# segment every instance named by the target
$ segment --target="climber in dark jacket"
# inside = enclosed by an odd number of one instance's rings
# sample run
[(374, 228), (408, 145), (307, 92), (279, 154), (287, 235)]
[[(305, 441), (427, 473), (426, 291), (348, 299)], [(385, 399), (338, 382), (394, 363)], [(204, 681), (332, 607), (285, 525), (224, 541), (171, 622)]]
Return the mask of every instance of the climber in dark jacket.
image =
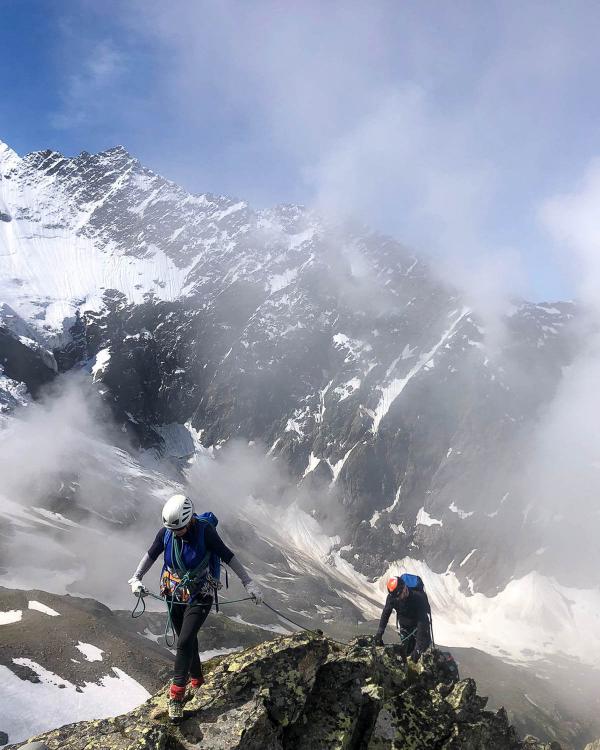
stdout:
[(409, 655), (414, 662), (418, 660), (422, 652), (427, 649), (431, 642), (429, 615), (429, 604), (425, 594), (409, 588), (400, 577), (393, 577), (387, 582), (388, 595), (384, 606), (375, 640), (376, 645), (383, 645), (382, 638), (389, 620), (392, 610), (396, 610), (397, 626), (405, 653)]

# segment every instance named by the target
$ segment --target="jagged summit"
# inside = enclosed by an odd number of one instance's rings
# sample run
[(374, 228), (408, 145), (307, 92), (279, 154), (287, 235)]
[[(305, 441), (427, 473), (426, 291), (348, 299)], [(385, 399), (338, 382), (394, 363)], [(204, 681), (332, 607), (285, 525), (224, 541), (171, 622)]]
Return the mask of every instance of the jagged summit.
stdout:
[(405, 664), (396, 648), (376, 649), (369, 638), (356, 639), (347, 646), (305, 634), (275, 640), (213, 662), (202, 693), (187, 703), (182, 724), (172, 727), (166, 716), (166, 689), (134, 711), (112, 719), (72, 724), (31, 739), (44, 743), (49, 750), (133, 750), (192, 750), (333, 750), (352, 747), (356, 750), (387, 750), (409, 748), (416, 750), (560, 750), (558, 743), (543, 744), (530, 737), (520, 741), (502, 709), (494, 713), (485, 710), (486, 699), (478, 696), (472, 678), (455, 682), (447, 670), (445, 657), (438, 652), (425, 654), (420, 665)]
[(12, 169), (21, 160), (17, 153), (4, 142), (0, 139), (0, 167), (3, 171)]

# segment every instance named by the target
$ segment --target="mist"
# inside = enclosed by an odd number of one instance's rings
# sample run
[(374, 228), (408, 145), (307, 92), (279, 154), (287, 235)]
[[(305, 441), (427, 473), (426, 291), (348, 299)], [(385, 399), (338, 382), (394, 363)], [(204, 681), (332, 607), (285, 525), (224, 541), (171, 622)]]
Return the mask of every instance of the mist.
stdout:
[(600, 374), (600, 223), (597, 215), (600, 202), (600, 161), (594, 158), (569, 191), (548, 198), (539, 205), (539, 220), (546, 230), (556, 252), (561, 254), (574, 279), (580, 310), (571, 335), (581, 343), (573, 363), (564, 368), (561, 382), (554, 398), (542, 415), (530, 449), (530, 465), (525, 478), (525, 493), (539, 515), (541, 538), (551, 546), (553, 553), (573, 574), (599, 585), (597, 552), (600, 533), (600, 410), (600, 393), (598, 389)]
[[(299, 488), (283, 462), (271, 459), (262, 445), (235, 440), (210, 452), (197, 445), (197, 454), (181, 469), (179, 481), (170, 478), (174, 472), (168, 457), (155, 451), (138, 451), (131, 445), (85, 374), (63, 375), (35, 401), (14, 411), (0, 431), (0, 473), (3, 478), (0, 500), (2, 551), (0, 558), (0, 585), (12, 588), (42, 588), (55, 593), (91, 596), (113, 607), (130, 607), (131, 597), (127, 581), (162, 525), (160, 511), (165, 501), (174, 493), (183, 492), (191, 498), (198, 513), (210, 510), (216, 514), (225, 540), (243, 538), (245, 547), (238, 552), (240, 559), (261, 555), (262, 545), (250, 528), (245, 528), (244, 518), (252, 519), (258, 501), (264, 514), (273, 517), (295, 503), (299, 510), (318, 516), (333, 530), (343, 523), (342, 509), (330, 498), (315, 494), (307, 487)], [(158, 578), (158, 568), (147, 575), (153, 581)]]
[(0, 532), (4, 538), (0, 560), (0, 585), (17, 588), (43, 588), (56, 593), (72, 593), (94, 597), (110, 603), (125, 602), (126, 582), (159, 525), (161, 504), (178, 488), (160, 469), (160, 464), (150, 456), (136, 456), (87, 377), (77, 374), (61, 376), (37, 401), (17, 409), (5, 422), (0, 432), (0, 474), (3, 480), (0, 495), (0, 508), (3, 518)]

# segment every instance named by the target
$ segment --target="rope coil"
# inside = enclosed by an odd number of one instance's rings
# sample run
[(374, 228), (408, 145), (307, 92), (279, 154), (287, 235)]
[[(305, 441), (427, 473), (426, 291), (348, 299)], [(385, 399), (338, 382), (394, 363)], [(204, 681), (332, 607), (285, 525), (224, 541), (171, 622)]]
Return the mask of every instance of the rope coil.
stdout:
[[(134, 608), (131, 613), (131, 617), (136, 619), (142, 616), (146, 610), (145, 597), (148, 596), (157, 600), (165, 603), (167, 608), (167, 621), (165, 627), (164, 636), (166, 645), (170, 648), (175, 645), (175, 631), (172, 618), (172, 607), (178, 605), (183, 606), (187, 606), (188, 602), (182, 602), (163, 597), (145, 588), (143, 593), (137, 594), (138, 600)], [(237, 603), (254, 599), (250, 596), (234, 600), (220, 600), (220, 605), (225, 605)], [(173, 593), (174, 596), (178, 588), (177, 586)], [(137, 611), (141, 604), (141, 611)], [(211, 602), (211, 608), (215, 605)]]

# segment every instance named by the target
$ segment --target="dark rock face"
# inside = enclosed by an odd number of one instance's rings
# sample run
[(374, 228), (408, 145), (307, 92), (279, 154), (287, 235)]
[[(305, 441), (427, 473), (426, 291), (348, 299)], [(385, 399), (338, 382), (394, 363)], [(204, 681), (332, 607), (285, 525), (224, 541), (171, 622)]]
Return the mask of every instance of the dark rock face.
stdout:
[[(422, 558), (437, 572), (452, 565), (464, 584), (469, 578), (480, 591), (493, 592), (515, 574), (528, 572), (533, 563), (544, 572), (561, 574), (559, 556), (536, 557), (535, 512), (525, 524), (521, 513), (526, 502), (516, 482), (527, 460), (526, 446), (542, 409), (550, 401), (560, 380), (562, 363), (570, 361), (574, 344), (567, 329), (575, 311), (572, 305), (522, 306), (506, 323), (506, 343), (494, 356), (487, 352), (476, 316), (462, 309), (456, 296), (435, 286), (425, 269), (416, 279), (402, 279), (398, 260), (398, 295), (414, 300), (406, 313), (393, 309), (377, 315), (365, 308), (356, 312), (335, 288), (336, 269), (322, 263), (318, 277), (300, 275), (281, 303), (266, 290), (248, 306), (244, 294), (232, 295), (225, 309), (194, 296), (174, 303), (149, 301), (138, 307), (106, 295), (105, 313), (85, 315), (88, 352), (109, 348), (112, 356), (101, 377), (120, 411), (133, 417), (136, 428), (191, 421), (206, 446), (221, 444), (235, 437), (259, 442), (288, 464), (295, 478), (313, 489), (313, 495), (330, 496), (343, 507), (342, 546), (349, 547), (343, 554), (365, 574), (376, 576), (391, 562), (405, 556)], [(488, 549), (485, 560), (475, 558), (459, 568), (458, 564), (476, 547)], [(544, 331), (552, 321), (554, 334)], [(374, 268), (379, 257), (372, 249)]]
[(29, 393), (35, 397), (43, 386), (51, 382), (56, 376), (58, 368), (53, 354), (47, 350), (35, 340), (35, 335), (23, 320), (7, 305), (0, 304), (0, 366), (4, 375), (12, 380), (25, 385)]
[(478, 696), (472, 679), (452, 683), (437, 652), (425, 654), (420, 665), (405, 664), (394, 648), (376, 649), (368, 639), (359, 639), (346, 646), (302, 634), (261, 644), (250, 650), (223, 659), (209, 672), (204, 690), (186, 704), (183, 722), (177, 728), (167, 723), (165, 690), (137, 710), (114, 719), (73, 724), (32, 739), (46, 743), (48, 749), (81, 750), (92, 747), (101, 750), (124, 750), (135, 747), (141, 750), (203, 748), (214, 750), (310, 750), (352, 748), (370, 750), (399, 748), (462, 750), (561, 750), (557, 743), (546, 745), (532, 738), (520, 741), (502, 709), (494, 713), (485, 710), (486, 699)]

